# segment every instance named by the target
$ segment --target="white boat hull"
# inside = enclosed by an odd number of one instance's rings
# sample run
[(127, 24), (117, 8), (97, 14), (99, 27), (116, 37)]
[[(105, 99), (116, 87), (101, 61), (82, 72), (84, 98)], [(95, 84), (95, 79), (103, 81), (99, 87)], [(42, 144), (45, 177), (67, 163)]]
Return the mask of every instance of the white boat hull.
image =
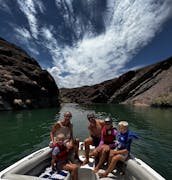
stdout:
[[(17, 180), (45, 180), (44, 178), (40, 178), (39, 175), (44, 171), (46, 167), (50, 166), (51, 156), (51, 148), (47, 147), (35, 152), (20, 160), (14, 164), (0, 172), (0, 179)], [(155, 171), (149, 166), (141, 160), (133, 157), (124, 162), (123, 166), (122, 173), (118, 171), (115, 170), (111, 173), (105, 178), (100, 178), (103, 180), (117, 179), (124, 180), (137, 180), (135, 179), (142, 180), (165, 180), (162, 176)], [(90, 163), (79, 168), (79, 180), (95, 180), (99, 179), (98, 174), (94, 174), (92, 171), (95, 165), (93, 159), (90, 159)], [(80, 157), (83, 161), (84, 157), (84, 150), (80, 148), (79, 153)], [(64, 177), (65, 180), (69, 180), (70, 179), (70, 175), (68, 172), (68, 175)], [(100, 171), (104, 171), (102, 168)]]

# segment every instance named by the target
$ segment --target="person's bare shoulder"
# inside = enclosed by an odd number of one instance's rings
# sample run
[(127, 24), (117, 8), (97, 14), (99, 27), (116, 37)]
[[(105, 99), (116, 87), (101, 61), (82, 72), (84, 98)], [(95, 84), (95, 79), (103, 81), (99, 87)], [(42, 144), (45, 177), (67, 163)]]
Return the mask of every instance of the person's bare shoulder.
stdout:
[(57, 122), (53, 125), (52, 131), (56, 131), (59, 127), (60, 129), (60, 125), (59, 121)]
[(98, 123), (102, 126), (104, 126), (105, 123), (104, 120), (98, 119), (96, 120), (97, 122)]

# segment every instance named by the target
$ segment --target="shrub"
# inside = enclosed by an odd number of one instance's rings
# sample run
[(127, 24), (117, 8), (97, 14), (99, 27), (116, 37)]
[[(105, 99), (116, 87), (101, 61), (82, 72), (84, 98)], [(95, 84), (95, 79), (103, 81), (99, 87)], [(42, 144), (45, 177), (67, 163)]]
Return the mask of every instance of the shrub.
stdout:
[(157, 107), (172, 107), (172, 94), (165, 94), (167, 95), (163, 95), (156, 98), (152, 101), (151, 105)]

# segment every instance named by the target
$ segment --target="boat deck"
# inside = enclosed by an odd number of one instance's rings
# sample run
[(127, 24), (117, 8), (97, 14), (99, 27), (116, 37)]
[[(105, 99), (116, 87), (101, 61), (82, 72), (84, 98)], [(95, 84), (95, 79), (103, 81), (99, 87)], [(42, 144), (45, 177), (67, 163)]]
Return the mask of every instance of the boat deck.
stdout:
[[(125, 171), (125, 167), (124, 163), (118, 163), (118, 165), (117, 169), (113, 170), (113, 172), (108, 174), (108, 176), (104, 178), (100, 178), (98, 175), (99, 172), (104, 172), (107, 167), (106, 165), (99, 170), (98, 173), (95, 173), (91, 171), (94, 169), (95, 165), (95, 160), (92, 158), (90, 158), (88, 164), (84, 165), (83, 166), (77, 163), (80, 166), (79, 171), (79, 177), (83, 177), (80, 179), (85, 180), (90, 180), (94, 179), (99, 180), (99, 179), (104, 180), (108, 180), (112, 179), (119, 180), (124, 180), (129, 178), (126, 178), (126, 176), (124, 172)], [(79, 157), (81, 161), (84, 161), (85, 159), (85, 153), (84, 149), (82, 150), (80, 149), (79, 153)], [(94, 149), (94, 146), (91, 146), (91, 149)]]
[[(87, 164), (83, 166), (77, 162), (73, 161), (71, 162), (76, 163), (79, 165), (79, 170), (78, 172), (79, 176), (78, 180), (112, 180), (110, 179), (117, 180), (137, 180), (135, 179), (144, 180), (165, 180), (162, 176), (155, 171), (149, 166), (141, 160), (131, 156), (125, 163), (121, 162), (121, 164), (118, 164), (116, 169), (105, 178), (99, 178), (98, 173), (94, 174), (92, 170), (93, 170), (95, 166), (95, 162), (93, 158), (90, 158), (90, 162)], [(48, 147), (46, 147), (35, 152), (18, 161), (7, 168), (0, 172), (0, 179), (13, 180), (43, 180), (47, 179), (45, 178), (40, 177), (41, 174), (45, 172), (47, 167), (50, 167), (50, 171), (52, 171), (50, 166), (51, 158), (51, 152), (52, 150)], [(79, 156), (82, 162), (85, 158), (85, 152), (83, 149), (79, 149)], [(63, 178), (57, 178), (55, 179), (70, 180), (70, 173), (68, 172), (61, 173), (63, 174), (67, 173), (66, 174)], [(104, 171), (104, 167), (103, 167), (97, 172), (102, 172)]]
[[(104, 178), (100, 178), (98, 175), (98, 173), (95, 173), (91, 170), (93, 170), (95, 166), (95, 162), (93, 158), (90, 158), (89, 161), (89, 163), (85, 165), (81, 165), (76, 162), (78, 164), (79, 168), (79, 179), (84, 180), (91, 180), (95, 179), (97, 180), (101, 179), (102, 180), (112, 180), (110, 179), (119, 180), (124, 180), (129, 178), (126, 178), (126, 176), (124, 172), (125, 165), (124, 167), (124, 165), (121, 161), (121, 164), (118, 164), (118, 168), (112, 171), (114, 172), (110, 173), (109, 174), (108, 176)], [(107, 167), (106, 164), (104, 167), (97, 172), (104, 172)], [(83, 161), (85, 159), (85, 155), (81, 155), (79, 156), (81, 161)]]
[[(78, 172), (79, 180), (100, 180), (98, 179), (105, 180), (115, 179), (118, 180), (124, 180), (125, 178), (125, 176), (121, 173), (120, 173), (121, 171), (114, 170), (112, 173), (109, 173), (108, 177), (104, 178), (99, 178), (98, 173), (95, 174), (92, 170), (94, 169), (95, 165), (94, 159), (92, 158), (90, 158), (90, 162), (89, 163), (85, 165), (81, 165), (78, 161), (73, 160), (71, 161), (79, 166)], [(42, 174), (38, 176), (41, 178), (44, 178), (49, 179), (53, 178), (54, 179), (61, 179), (62, 177), (67, 180), (68, 180), (67, 171), (62, 170), (58, 172), (53, 172), (50, 166), (49, 167), (45, 169), (45, 171), (41, 173)], [(85, 156), (84, 155), (80, 155), (80, 159), (83, 161), (85, 158)], [(101, 169), (100, 168), (99, 172), (103, 172), (105, 170)], [(104, 168), (106, 167), (105, 165)]]

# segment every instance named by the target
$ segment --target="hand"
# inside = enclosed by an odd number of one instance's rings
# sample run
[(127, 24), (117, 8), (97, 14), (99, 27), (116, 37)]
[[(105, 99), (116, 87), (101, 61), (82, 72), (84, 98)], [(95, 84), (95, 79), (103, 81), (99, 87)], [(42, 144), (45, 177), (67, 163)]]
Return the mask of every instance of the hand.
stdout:
[(118, 151), (117, 150), (113, 150), (113, 155), (117, 155), (118, 153)]
[(54, 141), (53, 144), (54, 147), (56, 145), (56, 141)]
[(97, 147), (96, 149), (98, 153), (101, 151), (101, 147)]
[(111, 150), (110, 153), (111, 156), (114, 156), (118, 154), (118, 151), (116, 150)]
[(66, 146), (68, 150), (72, 149), (73, 147), (72, 141), (70, 141), (66, 143)]

